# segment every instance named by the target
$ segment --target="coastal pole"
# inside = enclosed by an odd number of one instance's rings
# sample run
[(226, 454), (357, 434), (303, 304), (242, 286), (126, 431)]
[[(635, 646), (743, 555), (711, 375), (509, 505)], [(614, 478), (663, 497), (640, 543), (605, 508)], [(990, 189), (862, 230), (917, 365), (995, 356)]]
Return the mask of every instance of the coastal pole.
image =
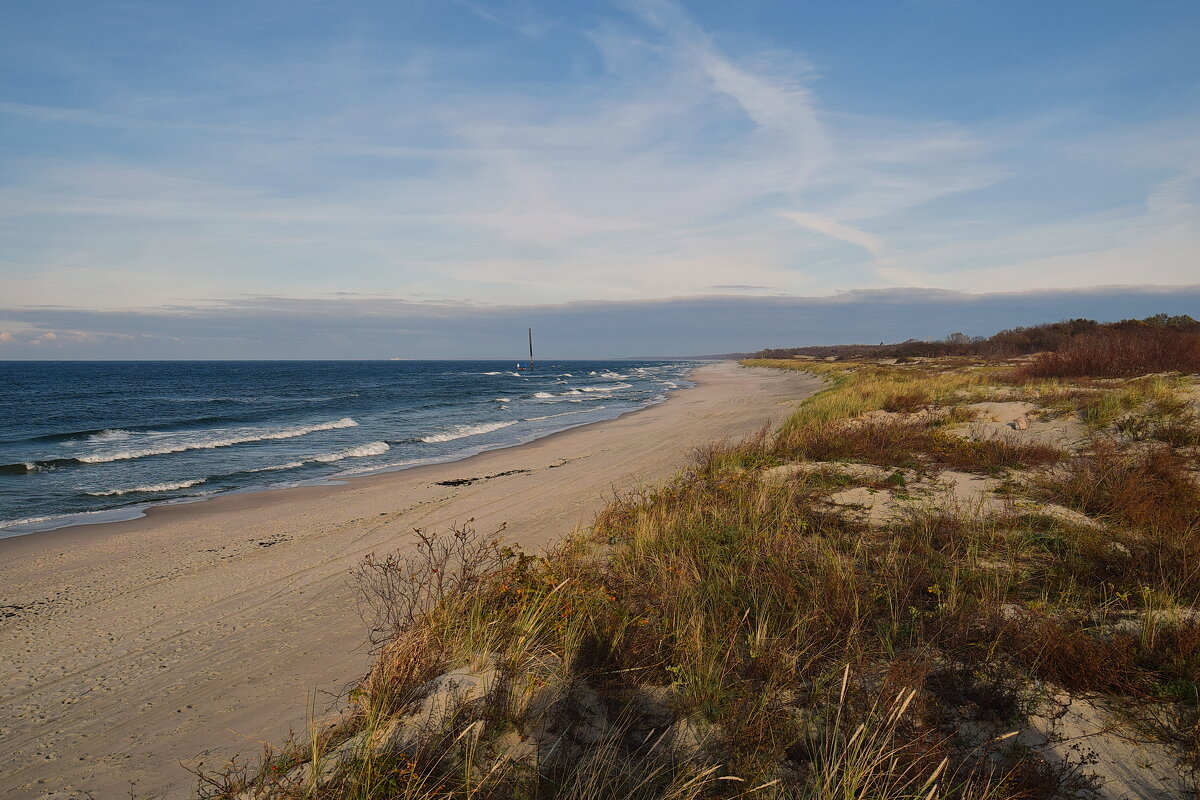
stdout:
[(532, 330), (530, 327), (528, 330), (529, 351), (530, 359), (530, 366), (532, 367), (534, 363), (533, 353), (532, 336)]

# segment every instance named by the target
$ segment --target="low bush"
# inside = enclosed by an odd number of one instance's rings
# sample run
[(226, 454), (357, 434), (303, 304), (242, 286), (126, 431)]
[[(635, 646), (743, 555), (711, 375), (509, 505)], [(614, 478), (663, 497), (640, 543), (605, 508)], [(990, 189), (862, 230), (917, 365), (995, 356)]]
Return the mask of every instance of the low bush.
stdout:
[(1091, 516), (1112, 519), (1148, 532), (1165, 531), (1187, 535), (1200, 534), (1200, 490), (1191, 475), (1189, 461), (1166, 445), (1124, 447), (1110, 439), (1096, 438), (1089, 451), (1069, 461), (1062, 469), (1050, 473), (1039, 480), (1040, 496), (1058, 501)]
[(1059, 351), (1040, 354), (1016, 370), (1018, 378), (1128, 377), (1163, 372), (1200, 373), (1200, 332), (1157, 326), (1139, 326), (1099, 331), (1074, 338)]

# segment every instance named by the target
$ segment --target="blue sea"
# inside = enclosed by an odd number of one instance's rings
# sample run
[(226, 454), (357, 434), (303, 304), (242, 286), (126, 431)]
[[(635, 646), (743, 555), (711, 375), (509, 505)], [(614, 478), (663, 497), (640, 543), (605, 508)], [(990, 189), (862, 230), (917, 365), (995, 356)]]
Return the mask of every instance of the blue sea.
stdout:
[(361, 475), (465, 458), (480, 451), (518, 444), (567, 428), (606, 419), (662, 401), (669, 391), (686, 386), (693, 362), (635, 361), (541, 361), (530, 371), (515, 371), (511, 361), (368, 361), (190, 362), (0, 362), (0, 538), (76, 524), (137, 517), (149, 505), (195, 501), (220, 494), (335, 481)]

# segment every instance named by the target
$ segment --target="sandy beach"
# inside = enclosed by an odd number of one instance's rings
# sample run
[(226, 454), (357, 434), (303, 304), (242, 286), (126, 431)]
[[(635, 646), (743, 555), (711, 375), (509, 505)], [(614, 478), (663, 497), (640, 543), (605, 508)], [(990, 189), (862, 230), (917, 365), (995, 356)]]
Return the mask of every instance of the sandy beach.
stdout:
[[(321, 712), (368, 666), (367, 626), (360, 616), (348, 571), (366, 554), (404, 549), (414, 527), (440, 529), (470, 521), (481, 531), (505, 527), (508, 539), (534, 552), (585, 524), (611, 493), (668, 477), (685, 464), (692, 448), (723, 438), (738, 438), (774, 421), (820, 385), (812, 377), (720, 363), (698, 369), (695, 388), (674, 393), (667, 402), (613, 420), (572, 429), (520, 446), (483, 453), (466, 460), (351, 480), (348, 484), (225, 496), (199, 504), (157, 508), (135, 521), (85, 526), (0, 540), (0, 581), (4, 587), (0, 628), (0, 794), (6, 797), (129, 797), (187, 797), (195, 784), (185, 765), (222, 763), (235, 754), (252, 755), (304, 725), (309, 701)], [(438, 483), (463, 478), (479, 479), (456, 487)]]

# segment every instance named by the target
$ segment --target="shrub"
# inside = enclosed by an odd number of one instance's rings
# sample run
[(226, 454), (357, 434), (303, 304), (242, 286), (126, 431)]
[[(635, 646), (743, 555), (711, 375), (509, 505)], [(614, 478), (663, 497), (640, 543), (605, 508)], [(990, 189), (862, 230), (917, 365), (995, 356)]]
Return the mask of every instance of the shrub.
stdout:
[(1061, 351), (1041, 354), (1017, 370), (1017, 376), (1023, 378), (1084, 377), (1128, 377), (1159, 372), (1200, 372), (1200, 333), (1163, 326), (1141, 325), (1099, 331), (1072, 339)]
[(1040, 483), (1044, 498), (1060, 501), (1088, 515), (1113, 519), (1148, 531), (1159, 530), (1194, 532), (1200, 523), (1200, 491), (1190, 476), (1188, 461), (1165, 445), (1124, 449), (1108, 439), (1096, 439), (1089, 453), (1071, 461), (1066, 468), (1048, 476)]

